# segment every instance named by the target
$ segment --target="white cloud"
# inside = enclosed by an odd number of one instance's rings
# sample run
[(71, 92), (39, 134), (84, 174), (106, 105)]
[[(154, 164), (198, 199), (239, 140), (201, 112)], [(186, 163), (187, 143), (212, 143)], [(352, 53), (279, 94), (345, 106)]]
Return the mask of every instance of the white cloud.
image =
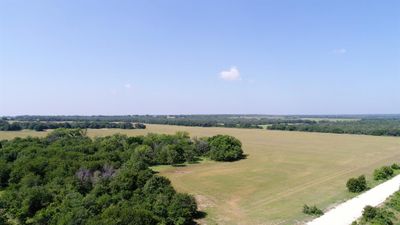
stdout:
[(337, 54), (343, 54), (347, 53), (347, 49), (343, 48), (338, 48), (340, 49), (336, 49), (332, 50), (332, 53)]
[(224, 80), (231, 81), (241, 80), (240, 73), (238, 69), (234, 66), (228, 70), (224, 70), (220, 72), (220, 78)]
[(128, 83), (123, 86), (128, 89), (129, 89), (133, 86), (132, 85)]

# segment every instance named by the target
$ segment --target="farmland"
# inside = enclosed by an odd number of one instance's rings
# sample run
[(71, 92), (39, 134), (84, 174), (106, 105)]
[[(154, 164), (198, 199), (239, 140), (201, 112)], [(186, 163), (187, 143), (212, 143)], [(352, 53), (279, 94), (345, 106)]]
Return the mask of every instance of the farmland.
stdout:
[[(348, 178), (362, 174), (371, 175), (373, 169), (382, 165), (400, 161), (400, 139), (393, 137), (380, 137), (353, 135), (276, 131), (253, 129), (219, 128), (186, 127), (162, 125), (148, 125), (146, 130), (103, 129), (87, 130), (90, 137), (110, 135), (116, 133), (131, 135), (140, 135), (148, 133), (174, 133), (178, 131), (187, 131), (192, 136), (209, 136), (219, 134), (226, 134), (234, 136), (242, 141), (247, 159), (229, 163), (213, 162), (209, 161), (181, 167), (164, 166), (153, 168), (171, 180), (173, 185), (178, 191), (191, 193), (196, 196), (200, 209), (206, 212), (208, 216), (203, 220), (209, 224), (217, 223), (222, 224), (292, 224), (309, 219), (300, 212), (304, 203), (315, 204), (321, 208), (326, 208), (353, 196), (346, 191), (345, 183)], [(18, 136), (44, 136), (46, 132), (23, 131), (13, 132), (0, 132), (0, 139), (8, 139)]]

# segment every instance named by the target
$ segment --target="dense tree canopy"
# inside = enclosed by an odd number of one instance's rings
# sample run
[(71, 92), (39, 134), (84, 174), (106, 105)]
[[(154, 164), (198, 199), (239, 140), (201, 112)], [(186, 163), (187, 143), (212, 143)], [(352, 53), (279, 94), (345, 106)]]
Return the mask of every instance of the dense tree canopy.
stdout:
[(290, 123), (284, 123), (274, 124), (268, 127), (268, 129), (275, 130), (298, 131), (315, 132), (332, 133), (336, 133), (359, 134), (381, 136), (400, 136), (400, 119), (363, 119), (358, 121), (321, 121), (317, 123), (298, 123), (294, 124)]
[(252, 115), (128, 115), (124, 116), (20, 116), (9, 118), (11, 119), (21, 121), (56, 121), (60, 122), (69, 121), (82, 122), (86, 121), (121, 122), (133, 122), (137, 123), (160, 124), (190, 126), (213, 127), (225, 127), (248, 128), (262, 128), (262, 125), (284, 123), (297, 123), (301, 122), (306, 123), (314, 123), (314, 121), (301, 119), (296, 117), (292, 118), (271, 118), (270, 116)]
[[(160, 124), (190, 126), (213, 127), (257, 128), (261, 128), (266, 127), (273, 130), (299, 131), (314, 132), (360, 134), (382, 136), (400, 136), (400, 115), (323, 115), (325, 116), (317, 115), (300, 116), (292, 115), (281, 116), (261, 115), (235, 115), (220, 115), (132, 115), (110, 116), (27, 116), (5, 117), (0, 122), (0, 130), (19, 130), (22, 126), (27, 127), (31, 126), (35, 128), (26, 128), (36, 130), (45, 129), (47, 128), (39, 128), (44, 125), (69, 122), (79, 124), (71, 127), (80, 128), (87, 128), (106, 127), (111, 126), (115, 128), (123, 124), (136, 123), (138, 128), (142, 128), (142, 123), (153, 124)], [(20, 121), (20, 123), (5, 123), (7, 120)]]
[(227, 136), (217, 136), (209, 138), (191, 139), (187, 133), (180, 132), (173, 135), (157, 134), (149, 134), (145, 136), (129, 137), (117, 134), (111, 136), (92, 139), (86, 136), (84, 131), (79, 129), (57, 129), (43, 138), (19, 138), (9, 141), (4, 140), (0, 142), (0, 184), (2, 191), (0, 198), (0, 211), (3, 216), (0, 220), (13, 220), (23, 224), (112, 224), (190, 224), (197, 212), (197, 205), (195, 199), (189, 195), (176, 192), (168, 179), (155, 174), (148, 166), (162, 164), (174, 164), (195, 161), (199, 157), (206, 157), (211, 152), (216, 152), (220, 151), (227, 154), (230, 160), (237, 156), (229, 152), (232, 148), (236, 152), (241, 152), (240, 143), (237, 139)]
[(7, 131), (15, 131), (25, 129), (29, 129), (37, 131), (42, 131), (47, 129), (68, 128), (79, 128), (83, 129), (88, 128), (92, 129), (109, 128), (132, 129), (145, 129), (146, 127), (145, 125), (140, 123), (122, 122), (116, 122), (94, 121), (72, 122), (49, 122), (27, 121), (23, 122), (19, 121), (9, 122), (5, 120), (0, 120), (0, 130)]

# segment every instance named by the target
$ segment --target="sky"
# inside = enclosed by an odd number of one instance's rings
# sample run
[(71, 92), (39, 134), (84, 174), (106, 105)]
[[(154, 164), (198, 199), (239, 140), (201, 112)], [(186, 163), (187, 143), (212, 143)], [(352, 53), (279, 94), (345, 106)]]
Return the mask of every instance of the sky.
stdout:
[(375, 114), (400, 114), (400, 1), (396, 0), (206, 0), (144, 0), (130, 1), (86, 0), (44, 1), (0, 0), (0, 115), (115, 115), (138, 114)]

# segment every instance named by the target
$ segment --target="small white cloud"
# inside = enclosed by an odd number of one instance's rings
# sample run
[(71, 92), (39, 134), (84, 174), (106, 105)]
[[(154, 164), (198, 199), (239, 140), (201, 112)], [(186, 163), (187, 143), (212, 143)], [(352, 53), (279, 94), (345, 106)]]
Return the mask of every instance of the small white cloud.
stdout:
[(229, 69), (230, 70), (225, 70), (220, 72), (220, 78), (224, 80), (230, 81), (234, 81), (241, 80), (240, 73), (238, 69), (234, 66)]
[(128, 83), (123, 86), (128, 89), (129, 89), (133, 86), (132, 85)]
[(335, 54), (343, 54), (347, 53), (347, 49), (343, 48), (338, 48), (340, 49), (336, 49), (332, 50), (332, 53)]

